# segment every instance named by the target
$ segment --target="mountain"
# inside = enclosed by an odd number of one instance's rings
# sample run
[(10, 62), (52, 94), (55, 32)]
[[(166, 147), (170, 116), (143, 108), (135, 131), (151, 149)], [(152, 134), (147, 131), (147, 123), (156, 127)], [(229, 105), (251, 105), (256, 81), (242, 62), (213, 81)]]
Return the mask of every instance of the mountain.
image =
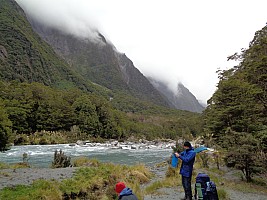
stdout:
[(168, 103), (141, 72), (136, 68), (131, 60), (124, 54), (117, 51), (113, 44), (107, 41), (103, 35), (96, 31), (98, 37), (93, 39), (89, 37), (87, 38), (80, 38), (57, 29), (50, 27), (35, 20), (27, 16), (33, 28), (47, 43), (51, 45), (56, 53), (63, 59), (68, 62), (72, 69), (81, 75), (84, 79), (89, 80), (95, 83), (103, 86), (115, 92), (122, 92), (144, 101), (149, 101), (162, 106), (168, 107)]
[(149, 80), (152, 84), (161, 94), (167, 98), (170, 104), (170, 106), (180, 110), (186, 110), (188, 111), (201, 113), (205, 108), (200, 104), (196, 98), (182, 83), (178, 83), (176, 92), (175, 93), (170, 89), (168, 88), (167, 84), (161, 81), (156, 80), (150, 77), (149, 76)]
[(0, 0), (0, 71), (0, 80), (8, 81), (15, 80), (22, 82), (39, 82), (49, 86), (65, 88), (77, 87), (86, 91), (101, 93), (102, 95), (109, 96), (113, 101), (117, 108), (133, 112), (139, 103), (141, 108), (149, 102), (157, 105), (196, 112), (200, 112), (201, 109), (196, 109), (197, 104), (190, 100), (174, 96), (166, 95), (167, 90), (164, 92), (157, 89), (150, 82), (134, 65), (132, 61), (124, 54), (117, 51), (114, 45), (105, 38), (102, 34), (95, 30), (96, 38), (89, 37), (85, 38), (81, 38), (41, 23), (33, 19), (25, 13), (14, 0)]
[(8, 81), (15, 80), (22, 82), (39, 82), (50, 86), (64, 88), (77, 87), (86, 91), (95, 92), (114, 97), (114, 95), (120, 96), (134, 97), (135, 101), (146, 101), (163, 106), (168, 107), (168, 104), (156, 89), (150, 83), (134, 66), (131, 60), (124, 54), (117, 52), (114, 46), (110, 43), (99, 32), (97, 40), (82, 39), (45, 26), (36, 22), (32, 18), (29, 24), (30, 17), (26, 14), (14, 0), (0, 0), (0, 80)]
[(22, 82), (39, 82), (49, 86), (68, 87), (78, 87), (81, 89), (89, 91), (96, 87), (70, 68), (70, 67), (65, 61), (55, 54), (54, 50), (33, 31), (30, 24), (27, 20), (25, 13), (14, 0), (0, 0), (0, 80), (7, 81), (16, 80)]

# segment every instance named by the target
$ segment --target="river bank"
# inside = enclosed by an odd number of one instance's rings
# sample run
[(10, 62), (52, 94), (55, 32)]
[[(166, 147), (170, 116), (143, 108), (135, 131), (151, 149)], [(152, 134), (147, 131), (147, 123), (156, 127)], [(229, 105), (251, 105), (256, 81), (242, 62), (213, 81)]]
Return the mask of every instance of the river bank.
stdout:
[[(50, 180), (55, 180), (59, 181), (73, 177), (73, 176), (78, 168), (72, 167), (68, 168), (60, 168), (56, 169), (48, 168), (31, 168), (9, 169), (0, 169), (0, 190), (6, 187), (14, 187), (18, 185), (30, 185), (35, 180), (41, 179)], [(145, 195), (144, 200), (150, 200), (169, 199), (167, 200), (176, 199), (181, 199), (184, 195), (182, 186), (176, 186), (178, 187), (161, 188), (157, 190), (156, 194), (149, 195)], [(246, 199), (247, 200), (267, 200), (267, 194), (261, 193), (253, 193), (248, 191), (244, 192), (239, 191), (234, 189), (223, 186), (223, 188), (227, 193), (229, 199), (234, 200)], [(167, 170), (166, 166), (158, 167), (151, 170), (155, 175), (153, 181), (158, 181), (162, 180), (165, 176), (166, 170)], [(224, 174), (225, 177), (231, 177), (231, 172)], [(219, 190), (222, 186), (217, 186)], [(235, 177), (232, 178), (236, 179)]]
[(8, 169), (4, 169), (0, 170), (0, 190), (6, 187), (14, 187), (18, 185), (29, 185), (33, 183), (33, 181), (40, 179), (49, 180), (55, 180), (59, 181), (70, 178), (72, 177), (77, 169), (78, 168), (72, 167), (68, 168), (58, 168), (54, 169), (50, 168), (28, 168)]

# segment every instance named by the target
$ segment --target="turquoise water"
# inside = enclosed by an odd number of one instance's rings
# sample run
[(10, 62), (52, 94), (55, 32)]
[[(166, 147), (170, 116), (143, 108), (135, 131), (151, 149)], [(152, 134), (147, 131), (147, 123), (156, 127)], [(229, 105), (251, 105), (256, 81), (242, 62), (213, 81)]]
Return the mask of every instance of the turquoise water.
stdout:
[(50, 167), (53, 160), (53, 157), (55, 150), (61, 150), (66, 154), (64, 155), (70, 156), (72, 160), (80, 156), (84, 156), (90, 158), (95, 158), (102, 162), (110, 162), (118, 164), (123, 164), (132, 165), (142, 163), (148, 166), (152, 166), (157, 163), (165, 161), (171, 156), (172, 149), (162, 149), (158, 147), (151, 149), (113, 149), (108, 147), (104, 147), (98, 146), (99, 147), (77, 146), (71, 146), (67, 144), (58, 144), (56, 145), (34, 145), (14, 146), (9, 150), (3, 153), (0, 153), (0, 162), (10, 163), (9, 164), (21, 162), (23, 161), (23, 153), (27, 153), (29, 158), (28, 163), (33, 167), (40, 167), (44, 168), (46, 167)]

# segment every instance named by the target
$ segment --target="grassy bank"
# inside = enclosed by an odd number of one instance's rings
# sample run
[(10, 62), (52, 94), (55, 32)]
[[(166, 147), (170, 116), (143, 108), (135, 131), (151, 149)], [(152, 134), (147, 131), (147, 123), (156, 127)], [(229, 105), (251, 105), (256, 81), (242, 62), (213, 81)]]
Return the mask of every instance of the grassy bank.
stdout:
[[(217, 188), (218, 195), (220, 200), (229, 200), (230, 196), (229, 191), (235, 191), (244, 194), (251, 193), (263, 195), (267, 197), (267, 183), (265, 177), (260, 176), (254, 177), (252, 183), (247, 183), (240, 170), (235, 170), (230, 168), (226, 168), (221, 160), (218, 170), (217, 166), (217, 162), (213, 158), (212, 154), (208, 154), (204, 159), (203, 152), (202, 155), (198, 154), (196, 158), (192, 179), (192, 187), (195, 182), (197, 174), (201, 172), (209, 175), (211, 180), (216, 184)], [(179, 162), (178, 168), (169, 167), (167, 162), (158, 166), (158, 171), (160, 171), (160, 168), (164, 168), (163, 177), (153, 179), (156, 181), (149, 183), (145, 189), (145, 195), (160, 195), (161, 189), (166, 188), (182, 188), (181, 181), (181, 176), (179, 173), (181, 162)], [(194, 193), (194, 187), (192, 189), (193, 193)]]
[(122, 165), (117, 165), (110, 163), (101, 163), (96, 160), (91, 160), (84, 158), (80, 158), (74, 161), (74, 166), (79, 166), (74, 176), (70, 179), (66, 179), (61, 181), (57, 180), (35, 180), (32, 185), (26, 186), (18, 185), (20, 186), (5, 188), (0, 191), (0, 199), (13, 200), (24, 200), (29, 199), (34, 200), (47, 199), (51, 200), (70, 199), (79, 199), (102, 200), (115, 199), (117, 195), (114, 190), (115, 184), (119, 181), (125, 182), (127, 186), (131, 188), (140, 200), (144, 198), (144, 193), (140, 186), (140, 185), (149, 181), (152, 175), (147, 168), (143, 165), (128, 166)]

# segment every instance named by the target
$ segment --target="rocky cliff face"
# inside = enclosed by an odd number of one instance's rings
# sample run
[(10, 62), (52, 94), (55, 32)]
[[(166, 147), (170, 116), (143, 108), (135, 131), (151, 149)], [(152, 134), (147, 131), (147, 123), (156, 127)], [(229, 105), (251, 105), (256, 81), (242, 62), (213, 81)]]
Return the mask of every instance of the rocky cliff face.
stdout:
[(106, 41), (105, 37), (101, 34), (97, 33), (98, 37), (93, 39), (90, 38), (86, 39), (77, 37), (52, 28), (33, 20), (28, 17), (33, 28), (46, 42), (52, 46), (56, 53), (69, 63), (74, 70), (86, 79), (103, 86), (114, 91), (122, 91), (128, 94), (130, 94), (137, 98), (155, 103), (159, 105), (168, 106), (168, 104), (162, 96), (139, 70), (135, 67), (130, 59), (126, 55), (119, 52), (116, 49), (112, 44)]
[(188, 111), (201, 113), (205, 108), (200, 104), (196, 98), (183, 84), (179, 83), (178, 83), (176, 92), (171, 91), (166, 84), (160, 81), (154, 80), (153, 78), (149, 78), (149, 80), (156, 89), (163, 95), (167, 98), (171, 106), (176, 108), (177, 109), (182, 110), (186, 110)]

